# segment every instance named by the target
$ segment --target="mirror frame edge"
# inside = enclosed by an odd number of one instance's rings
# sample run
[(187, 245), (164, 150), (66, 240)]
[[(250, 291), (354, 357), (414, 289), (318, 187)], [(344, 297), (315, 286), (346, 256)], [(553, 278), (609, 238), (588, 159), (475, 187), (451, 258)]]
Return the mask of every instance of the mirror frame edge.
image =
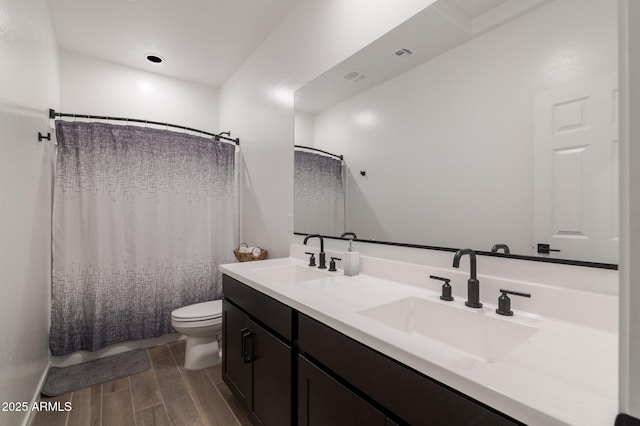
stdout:
[[(513, 254), (495, 253), (474, 250), (477, 255), (519, 260), (534, 261), (538, 262), (560, 264), (574, 266), (613, 270), (618, 270), (619, 266), (615, 264), (595, 262), (564, 259), (550, 258), (538, 256), (533, 256)], [(322, 235), (323, 239), (328, 239), (346, 241), (353, 240), (354, 242), (369, 243), (381, 245), (394, 246), (430, 250), (455, 252), (459, 249), (454, 248), (431, 246), (414, 244), (374, 240), (350, 239), (332, 236)], [(294, 235), (305, 236), (309, 234), (297, 232), (293, 232)]]

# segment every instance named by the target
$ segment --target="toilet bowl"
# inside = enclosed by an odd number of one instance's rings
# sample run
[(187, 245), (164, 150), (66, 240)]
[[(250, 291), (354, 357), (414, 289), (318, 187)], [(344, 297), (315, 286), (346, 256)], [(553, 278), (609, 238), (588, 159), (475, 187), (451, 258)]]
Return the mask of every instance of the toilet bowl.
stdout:
[(171, 315), (171, 322), (176, 331), (186, 336), (185, 362), (184, 367), (189, 370), (209, 367), (221, 362), (221, 349), (220, 345), (222, 329), (222, 300), (215, 300), (182, 307), (173, 311)]

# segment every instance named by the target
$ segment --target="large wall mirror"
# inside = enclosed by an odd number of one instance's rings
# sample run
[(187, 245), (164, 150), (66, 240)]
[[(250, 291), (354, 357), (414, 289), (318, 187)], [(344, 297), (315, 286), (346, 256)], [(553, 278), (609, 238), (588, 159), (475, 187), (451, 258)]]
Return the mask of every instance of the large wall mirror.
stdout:
[(616, 0), (439, 0), (432, 5), (295, 93), (295, 232), (339, 237), (348, 231), (359, 239), (447, 248), (471, 248), (489, 253), (496, 244), (507, 244), (511, 255), (592, 263), (610, 267), (618, 263), (617, 20)]

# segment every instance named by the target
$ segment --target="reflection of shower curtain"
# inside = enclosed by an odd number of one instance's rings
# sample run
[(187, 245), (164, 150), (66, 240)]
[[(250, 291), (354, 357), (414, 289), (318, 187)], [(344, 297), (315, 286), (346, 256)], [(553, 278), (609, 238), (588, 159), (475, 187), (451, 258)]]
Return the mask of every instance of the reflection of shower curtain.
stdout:
[(345, 195), (343, 181), (342, 160), (325, 155), (299, 150), (295, 150), (295, 157), (294, 196), (295, 228), (296, 232), (305, 233), (318, 233), (325, 235), (340, 236), (345, 230)]
[(171, 311), (178, 307), (221, 297), (221, 278), (217, 265), (232, 261), (231, 253), (235, 245), (235, 149), (233, 145), (181, 133), (131, 126), (57, 121), (58, 148), (53, 215), (52, 308), (50, 346), (53, 355), (63, 355), (79, 350), (95, 350), (114, 343), (158, 336), (173, 331), (170, 322)]

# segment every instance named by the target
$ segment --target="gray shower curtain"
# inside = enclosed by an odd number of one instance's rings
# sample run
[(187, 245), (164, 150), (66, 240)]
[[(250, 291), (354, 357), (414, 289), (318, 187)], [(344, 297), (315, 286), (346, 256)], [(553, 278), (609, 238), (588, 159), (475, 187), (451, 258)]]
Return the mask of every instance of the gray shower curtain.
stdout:
[(235, 146), (196, 136), (157, 129), (99, 123), (56, 121), (56, 133), (58, 144), (53, 211), (53, 242), (52, 303), (50, 346), (52, 355), (62, 355), (81, 350), (97, 350), (114, 343), (159, 336), (172, 331), (170, 314), (172, 310), (184, 305), (221, 298), (221, 278), (218, 268), (219, 264), (233, 261), (232, 250), (236, 246), (237, 206), (235, 174)]
[(343, 163), (340, 159), (322, 154), (296, 149), (294, 153), (294, 197), (295, 231), (302, 233), (318, 233), (323, 235), (340, 236), (345, 230), (345, 193), (343, 181)]

